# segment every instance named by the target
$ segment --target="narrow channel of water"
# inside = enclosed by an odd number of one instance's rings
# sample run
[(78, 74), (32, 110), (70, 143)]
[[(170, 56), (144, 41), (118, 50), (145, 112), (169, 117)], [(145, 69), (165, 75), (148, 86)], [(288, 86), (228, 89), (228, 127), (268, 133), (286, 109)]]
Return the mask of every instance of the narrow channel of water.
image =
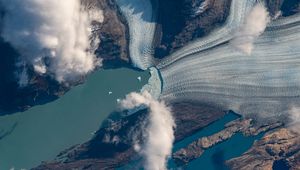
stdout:
[[(242, 133), (238, 133), (227, 140), (209, 149), (205, 150), (201, 157), (191, 162), (187, 165), (182, 167), (177, 167), (172, 159), (168, 163), (169, 169), (178, 169), (193, 170), (197, 169), (214, 170), (225, 170), (229, 169), (225, 165), (225, 161), (230, 159), (241, 155), (249, 149), (252, 145), (254, 141), (261, 138), (264, 134), (260, 134), (256, 136), (246, 137), (241, 134)], [(224, 125), (229, 122), (240, 117), (232, 112), (226, 115), (221, 119), (204, 128), (195, 134), (179, 142), (174, 145), (173, 152), (174, 152), (196, 140), (200, 138), (205, 136), (209, 136), (215, 133), (224, 129)]]
[[(135, 71), (130, 69), (122, 68), (123, 69), (103, 70), (97, 71), (88, 77), (87, 81), (83, 84), (75, 87), (62, 97), (55, 101), (41, 106), (36, 106), (23, 113), (18, 113), (11, 115), (0, 117), (0, 134), (6, 133), (7, 135), (0, 139), (0, 169), (7, 170), (13, 167), (17, 169), (25, 168), (28, 169), (37, 165), (42, 161), (54, 159), (59, 152), (76, 144), (82, 143), (88, 140), (93, 136), (93, 132), (97, 130), (103, 121), (110, 113), (116, 109), (117, 105), (117, 99), (122, 97), (132, 91), (139, 91), (144, 84), (146, 84), (150, 76), (148, 72), (143, 72)], [(136, 78), (140, 76), (141, 82)], [(113, 93), (109, 94), (110, 90)]]
[[(225, 170), (229, 169), (224, 165), (225, 161), (235, 157), (239, 156), (248, 150), (252, 145), (254, 141), (261, 138), (264, 135), (262, 134), (252, 137), (246, 137), (241, 134), (242, 133), (238, 133), (231, 138), (211, 148), (206, 150), (201, 157), (191, 162), (187, 165), (182, 167), (177, 167), (173, 160), (170, 159), (168, 163), (168, 169), (175, 170), (179, 169), (190, 170), (200, 169), (211, 170)], [(173, 153), (181, 148), (186, 146), (192, 142), (202, 137), (211, 135), (220, 131), (223, 129), (225, 124), (240, 117), (236, 114), (230, 112), (222, 118), (218, 120), (191, 136), (184, 139), (184, 140), (180, 141), (175, 144), (173, 149)], [(120, 170), (143, 170), (142, 165), (142, 159), (139, 157), (135, 157), (129, 164), (117, 169)]]
[(238, 118), (240, 117), (236, 114), (232, 112), (230, 112), (227, 114), (222, 118), (214, 122), (196, 133), (188, 137), (183, 140), (176, 143), (173, 148), (173, 152), (175, 152), (181, 148), (182, 148), (186, 146), (196, 140), (202, 137), (207, 136), (213, 135), (213, 134), (218, 132), (224, 129), (225, 124)]
[(202, 169), (209, 170), (230, 170), (225, 166), (225, 161), (235, 157), (237, 157), (241, 155), (245, 152), (251, 147), (255, 140), (256, 140), (260, 139), (263, 135), (264, 134), (260, 134), (256, 136), (246, 137), (241, 134), (242, 133), (237, 133), (237, 134), (233, 136), (228, 140), (221, 143), (205, 151), (201, 157), (189, 163), (187, 166), (183, 167), (183, 169), (188, 170)]

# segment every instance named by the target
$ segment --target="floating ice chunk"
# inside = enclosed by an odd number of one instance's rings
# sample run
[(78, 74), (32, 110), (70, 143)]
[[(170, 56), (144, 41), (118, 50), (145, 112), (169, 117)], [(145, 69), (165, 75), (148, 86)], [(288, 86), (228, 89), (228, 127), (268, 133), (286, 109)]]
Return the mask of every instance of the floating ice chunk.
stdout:
[(141, 82), (141, 76), (140, 76), (136, 78), (139, 80), (137, 81)]
[(121, 100), (118, 98), (116, 101), (119, 103)]
[(110, 95), (113, 93), (110, 91), (107, 93)]

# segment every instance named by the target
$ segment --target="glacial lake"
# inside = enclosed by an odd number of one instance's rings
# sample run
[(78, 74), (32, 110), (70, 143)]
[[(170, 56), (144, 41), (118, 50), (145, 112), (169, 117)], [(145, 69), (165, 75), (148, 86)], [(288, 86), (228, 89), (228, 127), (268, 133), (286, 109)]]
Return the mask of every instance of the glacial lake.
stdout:
[[(0, 117), (0, 136), (7, 133), (0, 141), (0, 170), (8, 170), (12, 168), (17, 170), (22, 169), (28, 169), (38, 165), (43, 161), (53, 160), (60, 152), (76, 144), (84, 143), (90, 139), (95, 131), (99, 129), (102, 121), (112, 112), (118, 107), (117, 102), (117, 98), (122, 98), (130, 92), (140, 90), (144, 84), (146, 84), (150, 76), (148, 72), (143, 72), (125, 68), (119, 68), (121, 69), (102, 70), (92, 73), (84, 84), (75, 87), (57, 100), (47, 104), (34, 107), (24, 112)], [(136, 78), (140, 76), (141, 82)], [(110, 90), (113, 93), (109, 94)]]

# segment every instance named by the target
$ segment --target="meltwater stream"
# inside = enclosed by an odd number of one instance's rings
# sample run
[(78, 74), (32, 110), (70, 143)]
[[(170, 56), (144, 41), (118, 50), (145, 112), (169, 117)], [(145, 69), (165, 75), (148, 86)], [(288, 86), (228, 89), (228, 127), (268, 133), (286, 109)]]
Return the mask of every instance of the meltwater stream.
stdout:
[[(123, 69), (105, 70), (101, 70), (94, 73), (88, 77), (87, 81), (83, 84), (73, 88), (66, 94), (54, 102), (40, 106), (36, 106), (22, 113), (18, 113), (11, 115), (0, 117), (0, 135), (7, 133), (0, 140), (0, 169), (7, 170), (11, 168), (19, 169), (24, 168), (28, 169), (33, 167), (44, 161), (53, 160), (58, 153), (76, 144), (79, 144), (87, 141), (92, 137), (94, 132), (100, 127), (101, 123), (110, 113), (116, 109), (117, 105), (117, 98), (123, 98), (128, 92), (137, 91), (148, 81), (149, 73), (136, 71), (129, 69), (121, 68)], [(141, 76), (141, 82), (136, 78)]]

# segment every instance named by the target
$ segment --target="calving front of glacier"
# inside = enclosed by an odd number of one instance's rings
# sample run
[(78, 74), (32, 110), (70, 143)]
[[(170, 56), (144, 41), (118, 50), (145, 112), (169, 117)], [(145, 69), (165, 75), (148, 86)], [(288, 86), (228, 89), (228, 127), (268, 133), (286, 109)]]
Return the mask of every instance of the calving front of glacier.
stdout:
[(149, 79), (147, 84), (143, 86), (143, 89), (142, 87), (141, 92), (145, 92), (145, 91), (149, 92), (154, 99), (158, 99), (160, 96), (162, 88), (161, 76), (160, 75), (159, 70), (154, 67), (152, 67), (149, 69), (151, 77)]
[(150, 7), (143, 9), (144, 13), (133, 12), (135, 8), (141, 7), (151, 1), (143, 0), (142, 2), (131, 1), (132, 6), (128, 5), (129, 1), (123, 0), (117, 0), (124, 3), (122, 9), (130, 28), (130, 56), (136, 66), (143, 69), (155, 66), (158, 70), (153, 68), (152, 81), (144, 88), (153, 93), (154, 96), (169, 102), (176, 102), (186, 100), (192, 100), (226, 110), (232, 110), (244, 115), (259, 114), (264, 117), (275, 117), (285, 115), (292, 106), (300, 105), (300, 15), (298, 14), (288, 17), (271, 21), (266, 30), (259, 38), (254, 41), (254, 49), (250, 55), (241, 52), (234, 48), (230, 42), (234, 38), (235, 34), (244, 23), (247, 15), (257, 3), (262, 3), (256, 0), (232, 0), (230, 13), (225, 24), (205, 37), (197, 39), (165, 58), (155, 62), (151, 52), (155, 25), (141, 17), (143, 15), (147, 16), (148, 20), (152, 16)]
[(225, 109), (230, 109), (244, 115), (255, 114), (259, 114), (265, 117), (274, 117), (284, 115), (293, 106), (300, 104), (300, 50), (299, 46), (300, 42), (300, 14), (287, 18), (279, 19), (270, 23), (265, 33), (254, 42), (254, 50), (251, 55), (247, 55), (234, 49), (229, 42), (219, 45), (207, 50), (185, 55), (180, 59), (167, 66), (160, 68), (163, 84), (161, 98), (169, 101), (192, 100), (196, 100), (202, 103), (207, 104)]
[(152, 5), (150, 0), (116, 0), (117, 3), (122, 13), (125, 17), (129, 28), (129, 45), (130, 57), (134, 66), (141, 69), (145, 70), (153, 65), (153, 58), (152, 56), (153, 52), (152, 43), (154, 35), (156, 25), (155, 20), (155, 13), (153, 12)]

